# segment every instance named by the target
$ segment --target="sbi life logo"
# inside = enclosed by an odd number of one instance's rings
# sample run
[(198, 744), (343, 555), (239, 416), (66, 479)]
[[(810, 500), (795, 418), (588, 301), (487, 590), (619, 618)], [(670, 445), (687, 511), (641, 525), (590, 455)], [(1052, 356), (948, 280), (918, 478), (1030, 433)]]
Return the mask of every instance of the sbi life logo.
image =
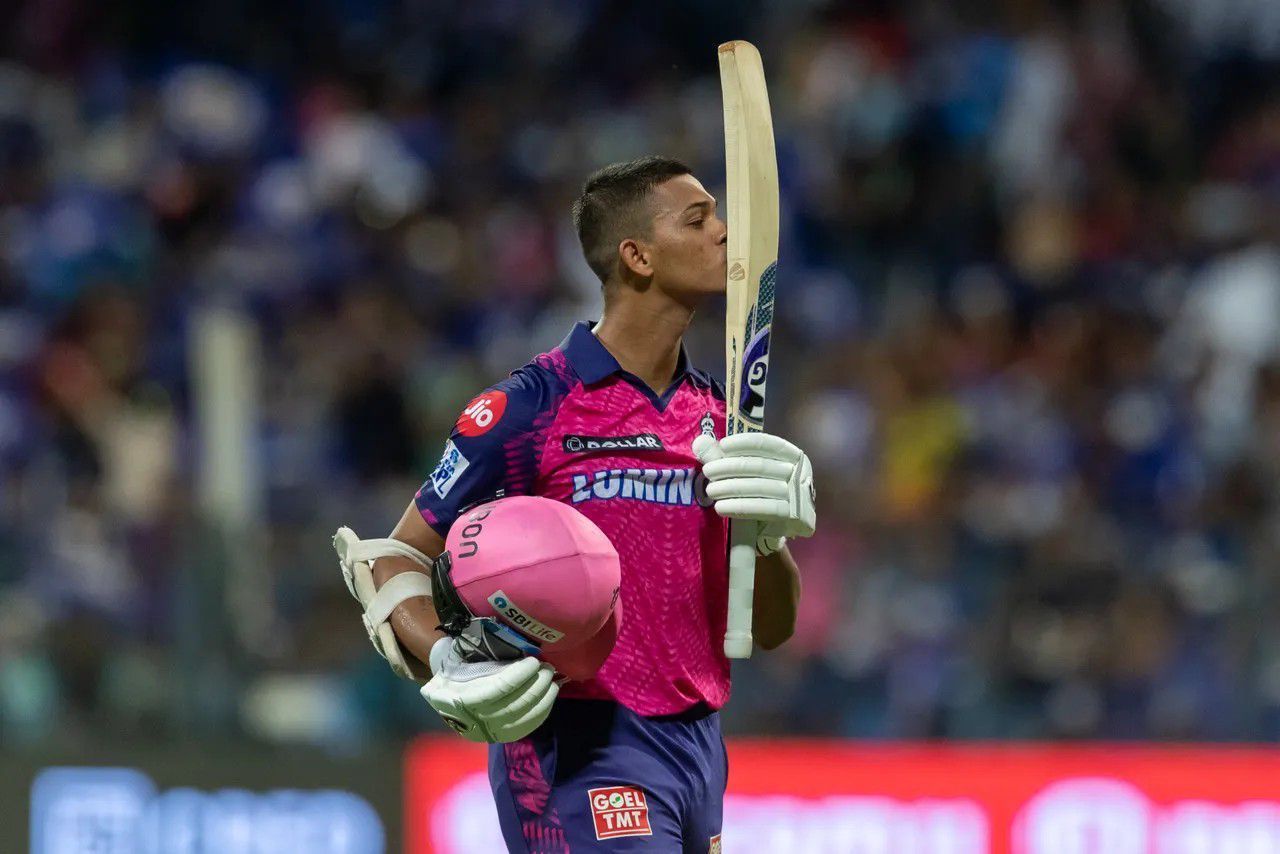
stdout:
[(511, 625), (537, 640), (552, 643), (557, 642), (564, 637), (564, 633), (539, 621), (510, 600), (502, 590), (497, 590), (486, 599), (490, 605)]

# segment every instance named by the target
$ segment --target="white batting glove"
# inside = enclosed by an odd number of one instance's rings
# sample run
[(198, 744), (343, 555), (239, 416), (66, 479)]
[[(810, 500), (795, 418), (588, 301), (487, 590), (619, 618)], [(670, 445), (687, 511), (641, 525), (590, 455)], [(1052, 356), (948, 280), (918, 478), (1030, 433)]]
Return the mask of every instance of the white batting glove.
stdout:
[(808, 537), (814, 533), (816, 522), (815, 496), (812, 465), (806, 453), (781, 437), (764, 433), (740, 433), (718, 440), (707, 434), (700, 435), (693, 441), (693, 450), (708, 481), (707, 494), (714, 502), (717, 513), (726, 518), (752, 520), (761, 524), (756, 551), (762, 555), (771, 554), (781, 548), (787, 537)]
[(451, 728), (470, 741), (494, 743), (514, 742), (531, 733), (546, 719), (558, 694), (559, 686), (553, 680), (555, 672), (550, 665), (532, 657), (503, 661), (471, 661), (466, 645), (454, 637), (445, 637), (434, 643), (430, 656), (433, 676), (420, 692)]

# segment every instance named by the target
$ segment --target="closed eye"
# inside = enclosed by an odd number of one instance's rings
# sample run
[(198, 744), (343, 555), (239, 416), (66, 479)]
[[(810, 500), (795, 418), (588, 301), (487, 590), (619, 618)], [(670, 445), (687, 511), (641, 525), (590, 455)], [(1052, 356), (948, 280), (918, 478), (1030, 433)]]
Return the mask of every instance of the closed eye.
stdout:
[(682, 213), (683, 216), (688, 216), (693, 217), (686, 224), (695, 228), (702, 228), (706, 218), (715, 211), (715, 204), (714, 200), (706, 200), (692, 203), (687, 206)]

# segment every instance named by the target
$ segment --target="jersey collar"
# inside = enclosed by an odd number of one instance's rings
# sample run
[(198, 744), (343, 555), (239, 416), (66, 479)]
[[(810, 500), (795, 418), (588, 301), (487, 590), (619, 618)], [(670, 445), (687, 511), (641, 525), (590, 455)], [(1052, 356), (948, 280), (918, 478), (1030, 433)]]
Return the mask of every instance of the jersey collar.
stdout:
[[(593, 384), (615, 374), (631, 379), (633, 375), (623, 369), (615, 358), (592, 332), (594, 324), (584, 321), (575, 324), (560, 346), (569, 364), (584, 384)], [(669, 390), (677, 388), (690, 373), (689, 360), (683, 343), (681, 343), (676, 370)]]

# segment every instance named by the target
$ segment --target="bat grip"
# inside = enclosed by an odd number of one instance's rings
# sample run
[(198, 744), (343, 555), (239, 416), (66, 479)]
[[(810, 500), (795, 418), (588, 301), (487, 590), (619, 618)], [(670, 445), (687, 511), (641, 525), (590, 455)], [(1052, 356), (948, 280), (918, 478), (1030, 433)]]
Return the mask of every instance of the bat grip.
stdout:
[(732, 659), (745, 659), (750, 657), (753, 645), (752, 626), (758, 523), (752, 521), (736, 520), (730, 525), (729, 578), (727, 628), (724, 640), (725, 655)]

